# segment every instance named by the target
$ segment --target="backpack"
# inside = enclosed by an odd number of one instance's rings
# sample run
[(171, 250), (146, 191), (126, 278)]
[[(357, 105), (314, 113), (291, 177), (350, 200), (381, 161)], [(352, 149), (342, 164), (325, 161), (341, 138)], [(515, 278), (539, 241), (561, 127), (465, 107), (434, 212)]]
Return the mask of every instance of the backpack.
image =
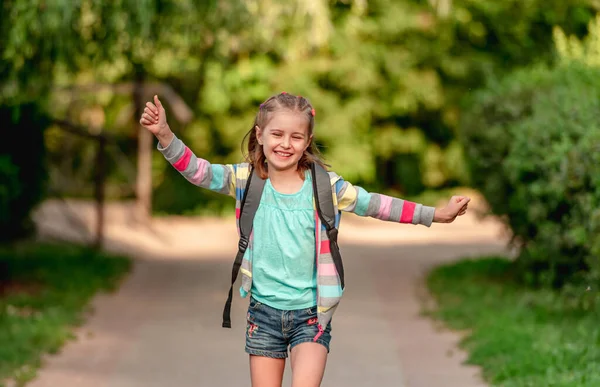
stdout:
[[(231, 320), (230, 315), (234, 285), (240, 269), (243, 257), (248, 246), (249, 240), (253, 225), (254, 216), (259, 206), (266, 180), (260, 178), (256, 172), (252, 169), (247, 180), (245, 192), (241, 203), (239, 223), (240, 236), (237, 255), (233, 264), (232, 272), (231, 285), (223, 313), (223, 320), (222, 327), (231, 329)], [(326, 230), (329, 240), (332, 257), (339, 276), (342, 289), (344, 289), (344, 271), (337, 241), (338, 231), (335, 225), (336, 216), (332, 197), (333, 193), (329, 174), (322, 166), (312, 162), (311, 171), (314, 198), (318, 215)]]

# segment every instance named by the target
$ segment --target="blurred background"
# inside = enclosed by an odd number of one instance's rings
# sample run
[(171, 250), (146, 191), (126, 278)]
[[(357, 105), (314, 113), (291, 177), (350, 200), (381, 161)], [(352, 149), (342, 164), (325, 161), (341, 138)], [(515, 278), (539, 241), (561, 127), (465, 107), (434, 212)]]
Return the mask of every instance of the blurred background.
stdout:
[[(198, 155), (215, 163), (234, 163), (242, 161), (241, 143), (261, 102), (281, 90), (308, 97), (316, 109), (316, 139), (329, 165), (346, 179), (369, 190), (434, 205), (457, 191), (476, 195), (482, 213), (488, 213), (507, 230), (517, 257), (501, 271), (492, 263), (484, 271), (508, 273), (522, 289), (542, 289), (565, 302), (565, 308), (579, 316), (594, 316), (600, 275), (600, 25), (596, 15), (600, 8), (599, 0), (202, 0), (80, 0), (0, 0), (0, 113), (3, 137), (0, 155), (0, 239), (2, 243), (0, 294), (5, 306), (21, 304), (7, 299), (33, 283), (43, 283), (42, 277), (29, 281), (34, 263), (75, 248), (69, 243), (50, 251), (35, 242), (36, 224), (45, 223), (51, 238), (73, 242), (67, 227), (84, 233), (83, 244), (97, 248), (84, 254), (98, 256), (100, 268), (105, 224), (113, 208), (120, 208), (122, 220), (148, 224), (152, 218), (177, 216), (204, 217), (232, 216), (231, 199), (192, 186), (156, 150), (156, 140), (138, 124), (145, 103), (157, 93), (165, 105), (170, 126)], [(10, 376), (36, 356), (6, 352), (0, 378)], [(107, 277), (117, 278), (130, 267), (125, 257), (117, 266)], [(596, 350), (587, 360), (600, 368), (600, 355)], [(11, 313), (0, 310), (0, 321)]]

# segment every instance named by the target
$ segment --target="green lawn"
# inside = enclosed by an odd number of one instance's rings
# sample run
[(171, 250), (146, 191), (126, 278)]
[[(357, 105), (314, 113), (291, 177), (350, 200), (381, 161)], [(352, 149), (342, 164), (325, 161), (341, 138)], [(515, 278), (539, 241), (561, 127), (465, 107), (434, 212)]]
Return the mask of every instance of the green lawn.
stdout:
[(541, 387), (559, 386), (600, 387), (600, 315), (597, 289), (583, 287), (574, 291), (570, 297), (548, 290), (534, 290), (518, 285), (511, 274), (512, 265), (508, 260), (500, 258), (487, 258), (479, 260), (467, 260), (434, 269), (428, 278), (428, 286), (437, 302), (437, 310), (430, 313), (452, 328), (469, 332), (462, 345), (469, 353), (469, 363), (481, 366), (486, 380), (493, 386), (520, 387), (524, 386)]
[(20, 385), (34, 377), (43, 354), (57, 352), (65, 341), (73, 337), (73, 327), (82, 322), (85, 316), (86, 308), (93, 295), (100, 291), (109, 291), (115, 289), (119, 281), (130, 268), (130, 259), (110, 256), (86, 248), (67, 245), (31, 244), (16, 248), (0, 248), (0, 387), (3, 380), (14, 380)]

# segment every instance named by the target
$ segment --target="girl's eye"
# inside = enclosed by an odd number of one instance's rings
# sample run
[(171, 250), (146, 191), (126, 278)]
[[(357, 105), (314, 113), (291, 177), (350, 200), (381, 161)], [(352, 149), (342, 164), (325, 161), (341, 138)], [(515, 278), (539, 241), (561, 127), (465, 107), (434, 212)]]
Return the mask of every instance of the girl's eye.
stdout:
[(279, 133), (274, 133), (273, 136), (276, 137), (281, 137), (281, 134)]
[(301, 140), (304, 138), (296, 136), (292, 138), (296, 139), (294, 140)]

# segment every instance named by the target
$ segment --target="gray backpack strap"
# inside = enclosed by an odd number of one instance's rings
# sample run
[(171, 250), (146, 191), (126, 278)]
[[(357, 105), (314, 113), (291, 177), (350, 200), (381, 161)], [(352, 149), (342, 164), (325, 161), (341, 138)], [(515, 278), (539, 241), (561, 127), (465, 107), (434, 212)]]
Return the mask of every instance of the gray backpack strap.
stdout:
[(344, 270), (337, 240), (338, 236), (338, 230), (335, 226), (336, 215), (333, 203), (333, 195), (330, 177), (328, 172), (319, 164), (313, 162), (311, 169), (315, 201), (317, 208), (317, 212), (322, 223), (325, 225), (330, 244), (330, 249), (333, 261), (339, 276), (342, 289), (345, 289)]
[(252, 230), (254, 217), (259, 206), (265, 184), (265, 180), (260, 178), (253, 168), (249, 175), (241, 204), (239, 221), (240, 237), (237, 254), (233, 265), (231, 285), (223, 313), (223, 320), (222, 327), (227, 328), (231, 328), (231, 320), (230, 316), (233, 292), (233, 287), (235, 283), (242, 263), (243, 257), (248, 246), (250, 237)]

